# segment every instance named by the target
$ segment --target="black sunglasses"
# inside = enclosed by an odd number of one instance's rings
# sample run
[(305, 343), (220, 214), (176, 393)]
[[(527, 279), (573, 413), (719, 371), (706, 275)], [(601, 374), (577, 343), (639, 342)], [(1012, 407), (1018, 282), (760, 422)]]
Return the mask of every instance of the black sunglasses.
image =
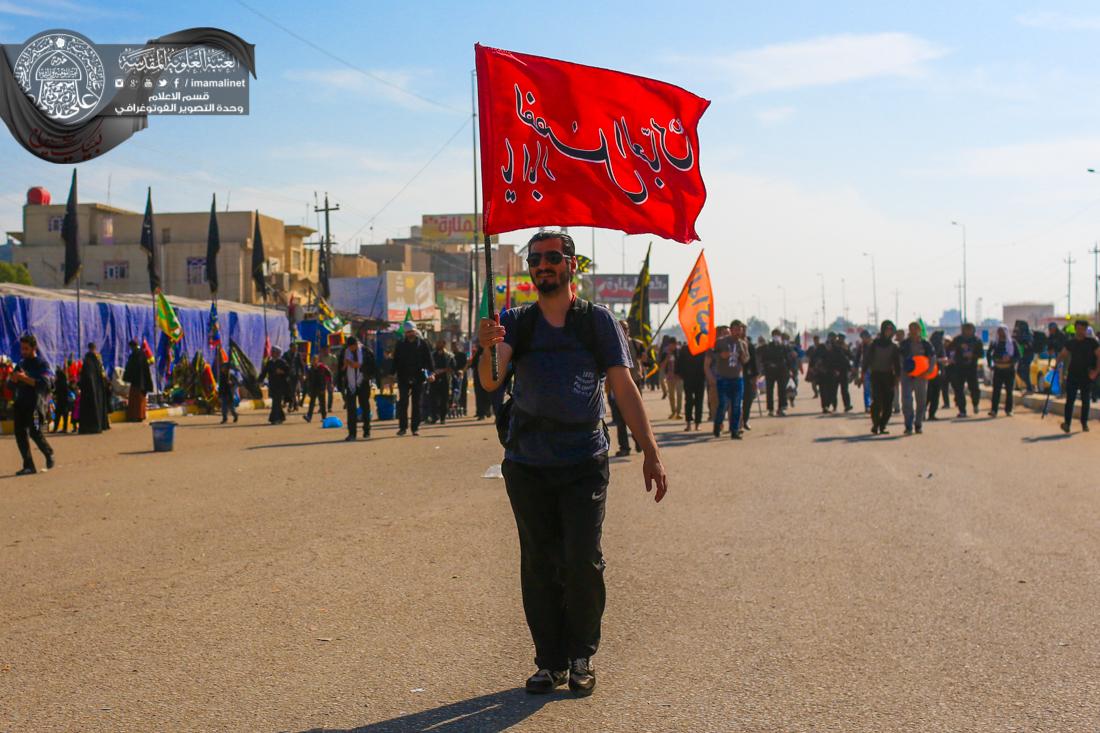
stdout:
[(527, 264), (531, 267), (535, 267), (539, 265), (544, 256), (548, 264), (557, 266), (562, 263), (566, 256), (561, 252), (556, 250), (552, 250), (544, 253), (529, 253), (526, 259)]

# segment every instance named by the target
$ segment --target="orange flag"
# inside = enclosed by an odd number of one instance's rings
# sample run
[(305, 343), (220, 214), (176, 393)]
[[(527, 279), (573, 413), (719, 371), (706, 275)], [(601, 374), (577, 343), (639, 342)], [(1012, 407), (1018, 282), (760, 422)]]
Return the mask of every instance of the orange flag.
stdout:
[(678, 316), (691, 353), (697, 355), (714, 347), (716, 339), (715, 328), (715, 310), (713, 292), (704, 254), (701, 252), (682, 290), (678, 300)]

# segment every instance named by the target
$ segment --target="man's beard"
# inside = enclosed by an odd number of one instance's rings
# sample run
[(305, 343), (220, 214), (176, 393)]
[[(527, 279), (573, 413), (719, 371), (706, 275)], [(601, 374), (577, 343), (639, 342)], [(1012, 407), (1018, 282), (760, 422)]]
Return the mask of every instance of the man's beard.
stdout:
[(536, 274), (535, 284), (539, 293), (548, 295), (554, 293), (560, 288), (567, 287), (571, 279), (571, 274), (567, 272), (563, 272), (554, 280), (547, 280), (541, 279), (540, 274)]

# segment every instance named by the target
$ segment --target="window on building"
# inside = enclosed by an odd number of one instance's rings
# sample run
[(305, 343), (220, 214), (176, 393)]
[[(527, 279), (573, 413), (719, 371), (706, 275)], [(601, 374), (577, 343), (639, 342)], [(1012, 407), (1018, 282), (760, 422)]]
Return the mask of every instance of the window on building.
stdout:
[(170, 243), (171, 239), (171, 229), (166, 227), (167, 228), (162, 228), (161, 239), (161, 244), (166, 244)]
[(48, 231), (53, 232), (62, 232), (64, 216), (51, 216), (48, 221)]
[(291, 255), (292, 269), (296, 271), (301, 269), (301, 253), (297, 251), (292, 251)]
[(194, 285), (203, 284), (207, 282), (206, 273), (206, 257), (189, 257), (187, 260), (187, 283)]
[(103, 277), (105, 281), (115, 281), (128, 279), (129, 263), (125, 261), (119, 261), (115, 262), (104, 262)]

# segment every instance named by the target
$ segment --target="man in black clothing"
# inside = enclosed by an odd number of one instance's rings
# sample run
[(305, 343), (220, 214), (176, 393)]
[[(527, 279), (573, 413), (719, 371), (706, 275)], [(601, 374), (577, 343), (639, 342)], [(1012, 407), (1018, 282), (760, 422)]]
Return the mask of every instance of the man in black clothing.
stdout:
[(1046, 351), (1049, 356), (1053, 358), (1060, 355), (1067, 342), (1066, 334), (1060, 330), (1057, 323), (1051, 322), (1048, 326), (1046, 342)]
[(975, 334), (975, 326), (970, 323), (963, 323), (960, 335), (955, 337), (951, 342), (950, 355), (953, 368), (955, 400), (959, 411), (957, 417), (967, 417), (966, 391), (969, 390), (975, 416), (978, 411), (980, 396), (980, 387), (978, 379), (978, 365), (984, 354), (984, 347), (981, 340)]
[(312, 364), (306, 375), (307, 396), (309, 401), (307, 411), (303, 418), (307, 422), (311, 422), (315, 408), (319, 401), (319, 411), (323, 422), (328, 415), (327, 400), (328, 387), (332, 382), (332, 374), (320, 355), (314, 355)]
[(468, 383), (467, 372), (469, 364), (467, 350), (455, 340), (452, 344), (452, 352), (454, 360), (454, 373), (453, 380), (458, 382), (456, 413), (461, 416), (467, 416)]
[(806, 350), (807, 368), (806, 381), (810, 383), (812, 388), (814, 397), (819, 397), (819, 388), (816, 373), (814, 367), (817, 362), (818, 356), (818, 352), (824, 350), (820, 340), (820, 336), (814, 335), (812, 338), (812, 344)]
[(811, 358), (811, 367), (815, 376), (815, 381), (823, 414), (837, 409), (837, 392), (839, 376), (836, 371), (839, 360), (844, 357), (838, 353), (835, 340), (835, 334), (829, 332), (823, 345), (819, 345)]
[(218, 379), (218, 392), (220, 400), (222, 417), (221, 424), (225, 424), (231, 412), (235, 424), (238, 420), (238, 414), (235, 404), (235, 399), (239, 385), (239, 381), (230, 364), (222, 362)]
[(360, 344), (355, 337), (349, 337), (345, 348), (342, 352), (338, 361), (338, 378), (347, 410), (347, 421), (348, 435), (345, 440), (349, 442), (355, 441), (357, 437), (357, 423), (362, 412), (363, 437), (368, 440), (370, 436), (371, 410), (370, 405), (371, 381), (378, 377), (374, 353), (364, 344)]
[(666, 495), (667, 479), (649, 421), (629, 369), (632, 361), (627, 340), (609, 310), (575, 298), (569, 286), (577, 267), (573, 240), (564, 232), (538, 232), (527, 245), (530, 276), (539, 292), (537, 304), (503, 312), (498, 320), (483, 319), (477, 336), (486, 356), (479, 365), (481, 380), (491, 392), (500, 388), (508, 367), (514, 364), (514, 387), (505, 434), (505, 458), (501, 467), (517, 527), (520, 544), (520, 577), (524, 611), (535, 647), (537, 672), (525, 682), (528, 693), (549, 693), (567, 681), (575, 696), (591, 695), (597, 683), (591, 659), (598, 649), (606, 597), (601, 539), (609, 484), (608, 439), (603, 427), (605, 382), (613, 388), (622, 414), (645, 453), (642, 469), (647, 491), (655, 486), (657, 502)]
[(429, 389), (431, 410), (430, 419), (432, 423), (445, 424), (446, 419), (450, 404), (452, 378), (455, 368), (455, 359), (446, 348), (446, 342), (442, 339), (438, 339), (432, 354), (432, 375)]
[(412, 422), (412, 434), (417, 437), (421, 418), (421, 404), (423, 385), (433, 366), (432, 352), (426, 341), (420, 336), (413, 322), (405, 322), (404, 338), (395, 345), (392, 369), (397, 381), (399, 396), (398, 406), (399, 436), (406, 435), (409, 425), (409, 404), (411, 400)]
[(290, 372), (289, 365), (282, 356), (282, 350), (278, 347), (272, 347), (271, 356), (264, 365), (258, 377), (258, 381), (262, 382), (266, 376), (268, 382), (269, 394), (272, 404), (268, 422), (275, 425), (285, 422), (284, 401), (287, 400), (290, 387), (289, 376)]
[(685, 396), (684, 414), (686, 421), (685, 431), (690, 431), (693, 421), (695, 430), (699, 430), (701, 424), (706, 385), (705, 362), (706, 350), (693, 355), (686, 341), (680, 349), (675, 361), (675, 373), (682, 379)]
[(1065, 374), (1065, 398), (1066, 402), (1063, 422), (1060, 428), (1066, 433), (1070, 433), (1076, 397), (1080, 396), (1080, 418), (1083, 431), (1089, 432), (1088, 422), (1090, 407), (1092, 384), (1100, 374), (1100, 342), (1094, 337), (1088, 335), (1088, 322), (1082, 319), (1076, 320), (1074, 338), (1064, 344), (1058, 358), (1059, 362), (1068, 362)]
[(492, 416), (492, 403), (491, 394), (483, 388), (480, 379), (478, 365), (483, 353), (482, 349), (479, 346), (475, 351), (472, 358), (472, 376), (474, 385), (475, 405), (475, 411), (476, 419), (480, 421)]
[(896, 328), (892, 321), (887, 320), (882, 323), (879, 334), (864, 351), (862, 369), (865, 374), (869, 374), (872, 393), (871, 415), (872, 421), (872, 434), (888, 434), (887, 426), (892, 414), (896, 388), (899, 382), (902, 369), (899, 347), (894, 338)]
[(37, 355), (37, 339), (31, 334), (24, 334), (20, 340), (21, 360), (8, 379), (16, 384), (13, 407), (14, 427), (16, 442), (22, 457), (23, 467), (16, 475), (27, 475), (37, 473), (30, 448), (31, 439), (45, 457), (47, 470), (54, 466), (54, 452), (40, 429), (46, 421), (40, 404), (51, 389), (50, 379), (51, 373), (48, 364)]
[(784, 416), (787, 405), (786, 400), (786, 392), (789, 373), (789, 348), (783, 343), (782, 333), (778, 328), (771, 332), (772, 340), (760, 348), (759, 353), (765, 378), (766, 398), (766, 403), (768, 414), (773, 415), (777, 406), (779, 416)]
[(937, 376), (929, 380), (927, 399), (927, 420), (932, 421), (938, 420), (937, 415), (940, 401), (942, 396), (944, 408), (949, 406), (948, 397), (948, 376), (947, 371), (948, 363), (947, 354), (944, 344), (944, 333), (941, 329), (930, 334), (929, 342), (933, 350), (938, 371)]
[(749, 360), (743, 364), (743, 380), (742, 419), (740, 428), (744, 430), (751, 430), (749, 423), (751, 412), (758, 394), (757, 382), (760, 371), (756, 346), (751, 338), (745, 338), (748, 348)]

